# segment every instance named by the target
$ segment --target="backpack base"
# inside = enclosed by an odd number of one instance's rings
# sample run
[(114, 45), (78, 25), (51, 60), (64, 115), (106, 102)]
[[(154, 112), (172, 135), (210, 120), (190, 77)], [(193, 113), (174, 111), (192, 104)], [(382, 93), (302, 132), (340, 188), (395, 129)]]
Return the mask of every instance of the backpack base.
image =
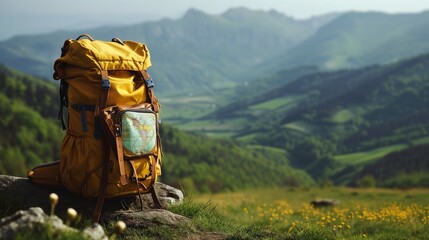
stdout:
[(35, 167), (27, 173), (27, 176), (30, 181), (31, 182), (37, 185), (39, 185), (44, 187), (57, 188), (65, 188), (65, 186), (61, 183), (60, 178), (60, 161), (56, 161), (54, 162), (42, 164), (38, 166)]

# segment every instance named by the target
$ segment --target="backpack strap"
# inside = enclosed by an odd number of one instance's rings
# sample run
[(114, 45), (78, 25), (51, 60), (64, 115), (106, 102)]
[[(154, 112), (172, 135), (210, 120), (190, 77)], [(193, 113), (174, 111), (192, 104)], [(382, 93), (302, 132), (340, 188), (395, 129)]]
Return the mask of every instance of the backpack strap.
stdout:
[(104, 204), (105, 197), (107, 188), (108, 172), (108, 159), (110, 155), (110, 153), (108, 143), (104, 140), (102, 140), (103, 149), (108, 151), (103, 151), (102, 172), (100, 180), (99, 193), (93, 213), (92, 218), (92, 222), (95, 223), (99, 221), (101, 214), (102, 208)]
[(155, 190), (156, 172), (156, 166), (157, 166), (159, 161), (159, 157), (157, 156), (154, 157), (152, 156), (149, 157), (152, 158), (152, 174), (151, 178), (150, 191), (153, 201), (155, 205), (158, 209), (164, 209), (164, 207), (159, 200)]
[(68, 84), (65, 80), (61, 79), (60, 84), (59, 91), (60, 101), (60, 105), (58, 114), (57, 119), (61, 121), (62, 127), (62, 128), (64, 131), (67, 127), (64, 120), (64, 113), (63, 109), (64, 107), (68, 107), (68, 98), (67, 94), (68, 88)]
[(115, 139), (117, 155), (120, 173), (120, 177), (121, 185), (125, 185), (129, 183), (126, 177), (125, 172), (125, 167), (123, 150), (122, 137), (121, 132), (119, 124), (115, 124)]
[[(103, 155), (102, 164), (102, 173), (100, 181), (99, 189), (99, 193), (95, 207), (93, 213), (92, 220), (94, 223), (99, 221), (106, 193), (107, 184), (108, 176), (108, 163), (110, 155), (110, 147), (105, 136), (102, 140)], [(107, 70), (101, 70), (101, 92), (99, 102), (96, 107), (95, 112), (96, 119), (98, 120), (101, 126), (100, 110), (107, 107), (107, 102), (109, 94), (110, 85), (110, 81), (109, 79)]]
[(74, 104), (70, 106), (77, 111), (80, 111), (81, 116), (81, 120), (82, 130), (83, 132), (87, 132), (88, 130), (86, 120), (86, 111), (90, 111), (94, 112), (96, 107), (95, 105), (78, 104)]
[(151, 161), (151, 171), (150, 169), (151, 175), (151, 179), (148, 187), (138, 180), (137, 175), (136, 169), (133, 161), (130, 161), (134, 172), (135, 179), (137, 186), (137, 190), (139, 197), (141, 206), (141, 210), (143, 210), (143, 203), (142, 199), (140, 195), (140, 186), (146, 193), (148, 189), (151, 194), (155, 207), (159, 209), (164, 209), (164, 207), (159, 200), (155, 190), (156, 174), (156, 167), (159, 161), (157, 156), (148, 156)]
[[(165, 207), (160, 203), (159, 199), (155, 190), (156, 174), (156, 168), (159, 163), (160, 165), (160, 157), (162, 156), (158, 155), (163, 153), (162, 152), (161, 148), (162, 146), (160, 141), (159, 130), (157, 130), (157, 142), (159, 150), (159, 152), (157, 155), (153, 156), (149, 156), (149, 157), (152, 161), (152, 168), (151, 173), (152, 173), (150, 185), (150, 191), (153, 201), (154, 205), (159, 209), (165, 209)], [(153, 111), (156, 113), (160, 112), (159, 111), (159, 104), (158, 100), (155, 95), (153, 90), (154, 84), (152, 79), (147, 72), (148, 71), (140, 71), (143, 78), (146, 84), (148, 96), (153, 107)]]
[(153, 107), (153, 111), (156, 113), (160, 112), (159, 111), (159, 104), (157, 99), (154, 93), (154, 89), (153, 91), (154, 84), (152, 79), (146, 70), (141, 70), (140, 73), (142, 77), (145, 82), (147, 90), (147, 95)]

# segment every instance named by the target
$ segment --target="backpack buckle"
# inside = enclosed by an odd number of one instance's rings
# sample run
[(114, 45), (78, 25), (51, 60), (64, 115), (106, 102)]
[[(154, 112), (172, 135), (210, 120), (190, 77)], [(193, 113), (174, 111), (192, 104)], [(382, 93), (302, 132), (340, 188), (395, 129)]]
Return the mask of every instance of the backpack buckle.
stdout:
[(102, 90), (106, 90), (110, 89), (111, 83), (110, 85), (110, 80), (108, 79), (102, 79), (101, 82), (101, 86)]
[(149, 79), (145, 79), (145, 83), (148, 89), (149, 88), (153, 88), (154, 86), (154, 85), (153, 81), (151, 77), (147, 78)]

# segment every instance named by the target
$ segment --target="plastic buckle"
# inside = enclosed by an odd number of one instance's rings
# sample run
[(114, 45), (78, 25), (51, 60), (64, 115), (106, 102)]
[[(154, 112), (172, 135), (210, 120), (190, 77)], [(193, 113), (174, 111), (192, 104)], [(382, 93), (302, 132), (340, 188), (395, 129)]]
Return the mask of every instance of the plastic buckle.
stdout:
[(153, 88), (154, 86), (154, 84), (152, 78), (148, 78), (150, 79), (146, 79), (145, 81), (147, 88)]
[(110, 87), (111, 86), (110, 81), (109, 79), (102, 79), (101, 82), (101, 88), (104, 90), (108, 90)]
[(121, 136), (121, 130), (119, 124), (115, 124), (115, 136)]

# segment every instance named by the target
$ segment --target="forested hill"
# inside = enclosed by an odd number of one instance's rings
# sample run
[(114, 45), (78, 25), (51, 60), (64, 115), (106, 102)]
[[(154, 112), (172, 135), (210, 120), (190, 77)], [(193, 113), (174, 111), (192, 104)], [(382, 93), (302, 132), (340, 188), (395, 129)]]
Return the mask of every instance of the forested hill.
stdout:
[(62, 132), (55, 118), (58, 110), (56, 104), (58, 101), (56, 85), (47, 81), (17, 72), (0, 65), (0, 111), (2, 115), (0, 122), (0, 126), (2, 133), (0, 135), (0, 174), (11, 174), (21, 176), (25, 175), (29, 168), (45, 162), (53, 161), (59, 159), (59, 148), (62, 137)]
[(424, 145), (413, 146), (407, 149), (389, 154), (373, 164), (366, 165), (358, 176), (358, 179), (370, 176), (376, 180), (378, 186), (387, 187), (412, 187), (414, 186), (429, 187), (429, 144), (422, 144)]
[[(190, 191), (218, 191), (267, 186), (290, 185), (306, 185), (312, 183), (312, 178), (302, 171), (291, 168), (284, 152), (261, 148), (254, 148), (244, 145), (232, 140), (222, 139), (212, 139), (183, 132), (162, 123), (161, 132), (164, 153), (162, 181), (178, 186), (183, 185)], [(0, 111), (3, 115), (0, 121), (2, 132), (0, 136), (0, 174), (8, 174), (20, 176), (24, 176), (29, 169), (42, 163), (58, 160), (60, 145), (64, 133), (60, 128), (60, 122), (56, 120), (58, 105), (57, 85), (51, 82), (27, 75), (0, 65)]]
[(164, 166), (163, 176), (161, 176), (161, 180), (178, 187), (182, 186), (189, 190), (196, 190), (200, 192), (216, 192), (226, 190), (238, 190), (246, 188), (258, 188), (266, 186), (307, 186), (313, 183), (313, 179), (303, 171), (290, 167), (284, 151), (275, 150), (263, 147), (252, 147), (230, 139), (215, 139), (183, 132), (176, 130), (170, 126), (162, 126), (161, 131), (161, 136), (163, 139), (163, 146), (166, 151), (163, 162)]
[[(289, 79), (285, 71), (264, 78), (264, 82), (280, 82), (282, 78), (286, 84), (274, 86), (269, 90), (256, 94), (251, 86), (247, 94), (245, 86), (240, 89), (242, 98), (224, 107), (219, 108), (205, 119), (216, 121), (221, 125), (235, 124), (235, 130), (230, 133), (234, 138), (251, 143), (286, 149), (293, 166), (304, 169), (315, 178), (328, 177), (346, 183), (344, 174), (358, 173), (360, 167), (377, 159), (390, 152), (406, 148), (413, 145), (427, 143), (429, 135), (429, 54), (424, 54), (415, 57), (384, 65), (378, 65), (357, 69), (348, 69), (336, 71), (319, 71)], [(249, 86), (260, 84), (259, 79), (256, 83), (249, 82)], [(346, 165), (354, 165), (348, 170), (342, 168)], [(212, 128), (217, 129), (215, 124)]]
[[(419, 137), (426, 132), (418, 129), (428, 129), (429, 95), (429, 53), (412, 58), (403, 60), (393, 64), (385, 65), (377, 65), (360, 69), (313, 73), (287, 82), (286, 84), (252, 97), (237, 101), (217, 110), (210, 116), (212, 119), (229, 120), (245, 118), (253, 120), (242, 126), (241, 131), (237, 130), (237, 137), (254, 136), (256, 142), (277, 147), (286, 147), (288, 139), (293, 140), (290, 134), (305, 136), (321, 137), (327, 140), (336, 142), (340, 146), (339, 150), (344, 152), (391, 144)], [(242, 88), (243, 96), (247, 96), (244, 86)], [(282, 78), (281, 75), (273, 75), (273, 78)], [(255, 93), (251, 89), (249, 95)]]

